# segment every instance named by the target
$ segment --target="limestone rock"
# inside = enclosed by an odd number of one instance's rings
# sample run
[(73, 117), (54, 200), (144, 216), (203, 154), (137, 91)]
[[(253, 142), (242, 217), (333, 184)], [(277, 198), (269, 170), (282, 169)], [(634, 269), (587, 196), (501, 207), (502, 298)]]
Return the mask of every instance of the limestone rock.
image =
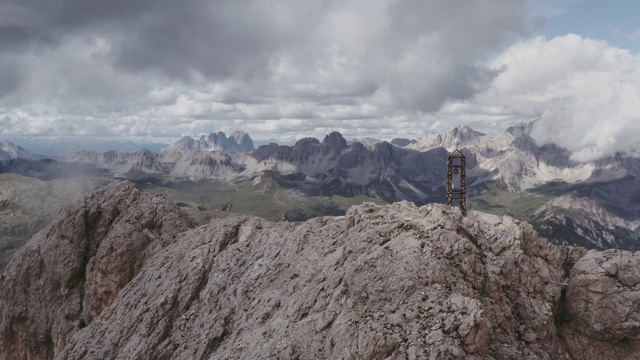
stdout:
[(458, 210), (438, 205), (418, 208), (405, 202), (387, 206), (364, 205), (353, 209), (345, 217), (314, 219), (302, 224), (274, 223), (251, 217), (228, 218), (188, 232), (153, 259), (90, 326), (72, 334), (66, 348), (55, 356), (60, 359), (109, 358), (120, 356), (162, 358), (295, 358), (308, 359), (339, 358), (454, 358), (458, 357), (551, 359), (568, 357), (567, 349), (557, 332), (556, 317), (566, 279), (564, 265), (582, 255), (582, 250), (556, 247), (537, 237), (528, 225), (504, 218), (473, 212), (464, 220)]
[(0, 353), (0, 359), (50, 359), (65, 346), (68, 334), (86, 327), (107, 307), (114, 301), (120, 291), (143, 267), (147, 260), (172, 242), (178, 234), (192, 227), (190, 219), (170, 202), (162, 197), (143, 193), (127, 182), (115, 182), (67, 208), (47, 227), (37, 234), (22, 248), (16, 253), (0, 278)]
[(95, 178), (83, 179), (79, 178), (73, 179), (43, 181), (36, 178), (23, 176), (16, 174), (0, 174), (0, 272), (3, 270), (14, 252), (27, 242), (34, 235), (48, 225), (59, 213), (62, 207), (69, 204), (106, 185), (108, 180)]
[(640, 252), (633, 253), (626, 251), (607, 250), (603, 252), (590, 251), (576, 263), (572, 269), (566, 296), (565, 317), (569, 322), (563, 325), (563, 331), (572, 351), (573, 357), (577, 359), (640, 359), (640, 278)]
[(640, 358), (637, 343), (640, 325), (637, 307), (640, 297), (640, 255), (623, 251), (587, 252), (582, 248), (558, 247), (539, 237), (528, 224), (513, 219), (472, 211), (464, 218), (458, 209), (441, 205), (416, 206), (406, 202), (383, 206), (365, 204), (352, 208), (345, 216), (316, 218), (303, 223), (270, 222), (259, 218), (240, 216), (220, 219), (190, 230), (191, 222), (183, 213), (159, 197), (141, 193), (126, 182), (112, 185), (68, 210), (15, 256), (0, 280), (0, 287), (6, 289), (0, 299), (0, 359), (100, 359), (123, 358), (184, 359), (451, 359), (589, 359)]

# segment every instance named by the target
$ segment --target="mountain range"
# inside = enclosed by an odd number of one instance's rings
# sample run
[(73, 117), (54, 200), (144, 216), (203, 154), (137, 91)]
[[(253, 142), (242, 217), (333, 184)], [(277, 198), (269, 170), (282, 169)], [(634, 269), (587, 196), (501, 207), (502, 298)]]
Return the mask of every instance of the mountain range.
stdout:
[(68, 160), (95, 164), (125, 178), (156, 176), (195, 181), (206, 179), (231, 183), (248, 179), (255, 184), (268, 178), (282, 188), (303, 192), (307, 196), (331, 196), (376, 198), (388, 202), (408, 200), (420, 205), (431, 202), (444, 202), (445, 171), (448, 154), (459, 147), (466, 157), (470, 205), (486, 211), (511, 215), (530, 221), (543, 235), (564, 234), (556, 240), (565, 244), (577, 244), (591, 248), (607, 248), (640, 249), (640, 170), (640, 163), (637, 159), (618, 155), (586, 163), (573, 162), (570, 152), (553, 144), (537, 145), (530, 135), (533, 122), (508, 129), (494, 138), (465, 126), (457, 127), (446, 133), (417, 140), (396, 139), (395, 144), (371, 139), (365, 144), (358, 142), (349, 143), (338, 133), (328, 134), (322, 141), (305, 137), (292, 146), (269, 144), (254, 150), (248, 134), (239, 133), (227, 138), (222, 132), (195, 140), (187, 137), (157, 153), (146, 151), (133, 153), (78, 154)]
[[(538, 145), (530, 135), (534, 122), (529, 122), (509, 129), (492, 137), (462, 125), (448, 132), (419, 139), (395, 139), (391, 142), (369, 139), (349, 142), (338, 132), (329, 133), (324, 139), (304, 138), (289, 146), (272, 143), (255, 148), (249, 134), (237, 131), (228, 137), (222, 131), (197, 138), (185, 137), (158, 152), (143, 150), (132, 153), (113, 151), (99, 153), (83, 151), (62, 159), (61, 165), (83, 166), (83, 172), (129, 179), (141, 186), (175, 196), (174, 200), (202, 208), (224, 208), (266, 217), (302, 220), (310, 217), (344, 212), (349, 205), (372, 200), (388, 202), (407, 200), (419, 205), (445, 201), (446, 164), (449, 153), (458, 147), (466, 157), (469, 207), (497, 214), (506, 214), (531, 222), (535, 229), (559, 244), (577, 245), (597, 249), (616, 248), (640, 251), (640, 160), (620, 154), (585, 163), (573, 161), (569, 151), (553, 144)], [(271, 201), (261, 211), (263, 201)], [(175, 195), (178, 186), (183, 195)]]
[[(619, 154), (587, 163), (574, 162), (569, 151), (552, 144), (539, 145), (530, 137), (531, 124), (523, 124), (492, 138), (465, 126), (419, 140), (348, 142), (336, 131), (321, 139), (305, 138), (290, 146), (270, 144), (255, 148), (248, 134), (236, 133), (229, 137), (220, 132), (196, 139), (187, 137), (157, 152), (83, 152), (58, 160), (32, 158), (16, 144), (0, 164), (0, 268), (0, 337), (0, 359), (199, 358), (373, 358), (546, 358), (589, 359), (638, 358), (640, 257), (626, 250), (639, 250), (640, 198), (640, 160)], [(457, 147), (467, 158), (470, 209), (465, 217), (458, 208), (443, 205), (447, 157)]]

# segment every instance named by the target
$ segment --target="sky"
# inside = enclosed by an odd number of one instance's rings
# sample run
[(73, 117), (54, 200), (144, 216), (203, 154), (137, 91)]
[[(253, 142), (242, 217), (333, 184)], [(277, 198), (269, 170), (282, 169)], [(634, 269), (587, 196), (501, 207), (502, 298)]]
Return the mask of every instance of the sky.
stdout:
[(287, 141), (339, 131), (347, 138), (418, 138), (465, 124), (493, 136), (510, 126), (538, 118), (532, 134), (540, 145), (551, 141), (572, 151), (575, 160), (586, 161), (617, 152), (633, 153), (640, 147), (640, 41), (640, 2), (627, 0), (304, 0), (137, 0), (92, 1), (88, 0), (0, 0), (0, 137), (16, 141), (95, 144), (101, 142), (170, 143), (185, 135), (196, 136), (218, 131), (246, 130), (254, 139), (275, 139)]

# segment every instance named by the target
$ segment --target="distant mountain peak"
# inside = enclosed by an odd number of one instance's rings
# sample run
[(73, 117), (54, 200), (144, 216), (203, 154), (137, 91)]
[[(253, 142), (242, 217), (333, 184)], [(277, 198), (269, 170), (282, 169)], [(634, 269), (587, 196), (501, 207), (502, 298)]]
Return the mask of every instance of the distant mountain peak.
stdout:
[(445, 137), (448, 133), (449, 135), (461, 138), (465, 138), (469, 137), (471, 138), (475, 138), (483, 136), (486, 136), (486, 134), (475, 130), (469, 126), (467, 125), (460, 125), (462, 126), (457, 126), (455, 127), (446, 134), (445, 133)]
[(12, 152), (27, 151), (19, 145), (7, 140), (0, 142), (0, 148), (4, 151), (8, 152)]
[(244, 138), (249, 136), (248, 133), (245, 132), (240, 130), (236, 130), (231, 134), (230, 138), (232, 138), (236, 140), (238, 142), (242, 141)]
[(536, 119), (523, 123), (509, 127), (505, 132), (509, 133), (515, 137), (528, 136), (530, 136), (531, 133), (534, 125), (537, 121), (539, 119)]
[(196, 142), (196, 140), (195, 140), (189, 136), (184, 136), (178, 140), (175, 144), (180, 144), (189, 149), (193, 148)]
[(20, 159), (33, 160), (39, 160), (45, 157), (33, 154), (23, 148), (19, 145), (7, 140), (0, 142), (0, 160)]
[(344, 149), (348, 147), (347, 143), (343, 136), (338, 132), (334, 131), (327, 135), (325, 137), (321, 144), (323, 144), (327, 145), (333, 148), (342, 149)]
[(184, 136), (175, 143), (166, 148), (165, 151), (172, 149), (179, 149), (195, 151), (198, 150), (207, 150), (211, 151), (220, 150), (229, 152), (240, 153), (250, 152), (255, 149), (251, 137), (243, 131), (235, 131), (228, 138), (223, 131), (218, 131), (217, 133), (213, 132), (208, 135), (202, 135), (198, 140), (194, 139), (189, 136)]
[(460, 125), (462, 126), (457, 126), (443, 134), (431, 134), (413, 144), (408, 144), (415, 148), (426, 149), (442, 147), (450, 151), (469, 146), (481, 138), (486, 137), (486, 134), (475, 130), (467, 125)]

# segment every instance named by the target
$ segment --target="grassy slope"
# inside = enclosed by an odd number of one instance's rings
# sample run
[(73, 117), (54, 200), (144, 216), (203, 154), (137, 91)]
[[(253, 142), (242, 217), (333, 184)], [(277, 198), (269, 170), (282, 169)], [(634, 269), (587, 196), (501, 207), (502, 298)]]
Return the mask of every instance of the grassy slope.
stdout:
[(196, 182), (187, 181), (174, 183), (155, 184), (149, 183), (145, 185), (140, 184), (143, 190), (161, 194), (188, 209), (196, 209), (200, 204), (213, 216), (223, 216), (221, 209), (226, 204), (232, 203), (231, 212), (259, 216), (267, 219), (276, 220), (280, 218), (285, 211), (296, 208), (304, 198), (297, 199), (295, 194), (278, 188), (270, 181), (266, 181), (253, 185), (249, 180), (233, 183), (225, 183), (209, 180), (204, 180)]
[[(255, 184), (248, 180), (229, 184), (210, 180), (195, 182), (187, 181), (171, 183), (163, 183), (155, 182), (151, 183), (137, 182), (146, 191), (160, 193), (176, 203), (181, 203), (196, 218), (206, 221), (211, 218), (216, 217), (228, 216), (228, 214), (219, 210), (226, 204), (233, 203), (231, 212), (258, 216), (271, 220), (280, 220), (286, 211), (297, 209), (306, 209), (314, 204), (314, 198), (305, 195), (298, 191), (283, 188), (275, 181), (269, 177), (263, 177), (259, 183)], [(521, 219), (528, 220), (532, 218), (535, 211), (551, 198), (550, 196), (538, 195), (524, 192), (514, 193), (503, 190), (492, 184), (487, 184), (480, 195), (469, 198), (468, 203), (469, 209), (477, 210), (500, 215), (507, 214)], [(350, 198), (334, 195), (329, 199), (345, 212), (349, 207), (366, 202), (385, 204), (384, 200), (362, 196)], [(196, 206), (203, 204), (206, 211), (196, 211)]]
[(535, 211), (552, 198), (551, 196), (534, 194), (527, 192), (511, 192), (501, 189), (494, 184), (487, 183), (482, 185), (483, 187), (479, 195), (468, 198), (468, 208), (471, 209), (499, 215), (509, 215), (527, 221), (532, 219)]
[[(369, 201), (383, 204), (383, 201), (362, 196), (351, 198), (336, 196), (330, 198), (313, 198), (295, 190), (283, 188), (275, 181), (269, 177), (264, 177), (257, 183), (248, 180), (231, 183), (225, 183), (209, 180), (195, 182), (187, 181), (171, 183), (151, 183), (137, 182), (143, 190), (161, 194), (178, 204), (182, 205), (199, 222), (205, 222), (212, 218), (228, 216), (228, 213), (220, 211), (225, 204), (233, 204), (230, 212), (235, 213), (258, 216), (270, 220), (280, 220), (287, 211), (298, 209), (308, 209), (320, 203), (333, 202), (341, 209), (346, 211), (350, 206)], [(198, 205), (203, 205), (206, 210), (202, 211), (195, 210)]]

